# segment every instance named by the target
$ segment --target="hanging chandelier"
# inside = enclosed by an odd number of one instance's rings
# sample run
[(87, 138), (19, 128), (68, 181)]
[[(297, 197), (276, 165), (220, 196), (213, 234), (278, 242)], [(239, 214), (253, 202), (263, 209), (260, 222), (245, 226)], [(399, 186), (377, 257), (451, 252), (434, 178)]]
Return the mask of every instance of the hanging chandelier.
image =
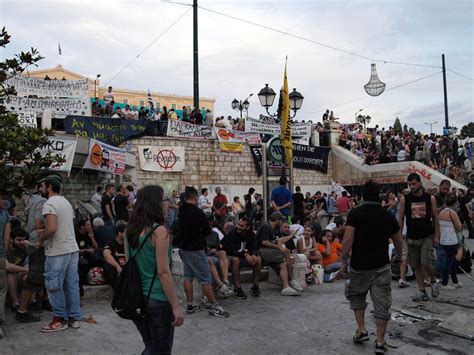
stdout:
[(386, 84), (381, 81), (378, 77), (376, 69), (376, 64), (374, 63), (372, 64), (371, 65), (371, 76), (369, 81), (365, 86), (364, 84), (364, 88), (368, 95), (373, 96), (378, 96), (384, 92), (386, 85)]

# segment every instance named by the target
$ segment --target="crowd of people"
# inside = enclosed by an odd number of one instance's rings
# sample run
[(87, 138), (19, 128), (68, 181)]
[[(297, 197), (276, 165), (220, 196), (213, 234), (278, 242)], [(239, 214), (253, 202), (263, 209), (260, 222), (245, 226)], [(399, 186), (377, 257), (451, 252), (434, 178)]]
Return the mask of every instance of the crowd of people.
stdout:
[[(275, 271), (281, 282), (281, 296), (299, 296), (308, 285), (336, 282), (341, 277), (351, 279), (351, 286), (345, 292), (358, 321), (358, 328), (353, 340), (358, 343), (367, 340), (368, 335), (360, 315), (366, 307), (365, 296), (373, 287), (374, 316), (381, 322), (376, 345), (381, 349), (384, 345), (383, 331), (389, 318), (389, 296), (380, 283), (389, 284), (392, 277), (397, 278), (400, 289), (410, 286), (407, 277), (413, 269), (419, 291), (412, 297), (415, 302), (428, 301), (427, 287), (431, 288), (433, 297), (437, 297), (439, 290), (454, 290), (462, 286), (457, 277), (459, 262), (468, 273), (470, 255), (463, 244), (462, 227), (466, 224), (470, 238), (474, 238), (472, 227), (474, 186), (462, 193), (452, 190), (448, 179), (443, 181), (438, 189), (424, 189), (417, 173), (408, 175), (409, 192), (396, 194), (382, 189), (370, 180), (364, 187), (362, 200), (343, 191), (340, 195), (333, 192), (327, 195), (320, 192), (303, 194), (299, 186), (291, 193), (286, 177), (281, 177), (269, 199), (268, 221), (264, 221), (263, 196), (250, 188), (241, 203), (239, 195), (229, 200), (220, 187), (215, 189), (215, 196), (210, 200), (208, 189), (188, 186), (180, 194), (176, 189), (167, 197), (160, 186), (146, 186), (135, 193), (133, 186), (99, 186), (90, 201), (102, 212), (100, 217), (76, 218), (70, 203), (61, 194), (61, 178), (54, 174), (40, 179), (37, 188), (31, 191), (25, 212), (26, 226), (10, 218), (1, 197), (0, 220), (1, 239), (0, 258), (6, 257), (5, 281), (0, 279), (0, 320), (4, 320), (5, 295), (8, 288), (9, 302), (18, 322), (36, 322), (41, 319), (35, 313), (45, 309), (53, 312), (53, 320), (41, 328), (41, 332), (54, 332), (70, 328), (77, 329), (84, 318), (79, 307), (83, 285), (109, 283), (115, 291), (130, 255), (134, 255), (140, 272), (144, 295), (149, 294), (147, 318), (134, 322), (148, 351), (171, 351), (174, 327), (183, 324), (183, 313), (192, 314), (203, 308), (212, 316), (226, 318), (230, 316), (218, 299), (261, 297), (260, 281), (262, 268), (267, 267)], [(185, 311), (180, 307), (170, 268), (174, 247), (183, 264)], [(252, 270), (252, 283), (249, 289), (244, 289), (239, 278), (242, 268)], [(202, 297), (197, 303), (193, 291), (194, 279), (202, 286)], [(153, 338), (160, 332), (166, 335), (159, 343)], [(381, 214), (375, 221), (373, 214)]]
[(387, 130), (378, 127), (365, 129), (361, 124), (344, 125), (339, 142), (340, 146), (344, 147), (363, 159), (365, 164), (370, 165), (404, 161), (420, 161), (433, 169), (462, 184), (468, 184), (472, 170), (473, 148), (469, 138), (461, 139), (452, 134), (438, 135), (417, 133), (407, 130), (399, 132), (392, 127)]

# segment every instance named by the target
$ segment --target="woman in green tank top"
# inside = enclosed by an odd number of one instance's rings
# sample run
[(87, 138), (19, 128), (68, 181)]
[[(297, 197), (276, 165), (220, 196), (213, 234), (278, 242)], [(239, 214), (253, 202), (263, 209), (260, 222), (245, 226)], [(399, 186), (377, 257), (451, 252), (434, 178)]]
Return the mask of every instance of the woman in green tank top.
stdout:
[(168, 233), (164, 225), (165, 217), (167, 213), (167, 201), (163, 197), (163, 189), (157, 185), (148, 185), (138, 191), (137, 199), (128, 223), (126, 233), (126, 255), (135, 255), (140, 245), (145, 243), (135, 257), (140, 273), (143, 293), (146, 297), (150, 294), (147, 306), (147, 316), (142, 320), (134, 322), (142, 337), (145, 347), (144, 354), (171, 354), (174, 334), (174, 327), (182, 325), (184, 320), (183, 313), (179, 304), (170, 269), (171, 254), (172, 250), (169, 241)]

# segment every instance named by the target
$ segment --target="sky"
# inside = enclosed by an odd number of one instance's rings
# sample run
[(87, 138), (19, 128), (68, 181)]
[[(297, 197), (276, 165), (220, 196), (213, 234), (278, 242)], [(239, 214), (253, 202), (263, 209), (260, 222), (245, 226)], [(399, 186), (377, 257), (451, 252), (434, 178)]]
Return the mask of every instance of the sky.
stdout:
[[(418, 131), (429, 132), (428, 122), (434, 122), (433, 131), (441, 133), (444, 121), (443, 80), (441, 70), (441, 53), (446, 54), (448, 105), (451, 125), (460, 128), (473, 120), (474, 78), (474, 0), (387, 0), (369, 1), (349, 0), (277, 1), (223, 0), (199, 1), (199, 51), (200, 97), (215, 98), (215, 115), (240, 115), (230, 107), (233, 99), (243, 100), (251, 94), (248, 116), (257, 117), (264, 112), (257, 95), (267, 82), (277, 93), (283, 82), (283, 73), (286, 56), (289, 88), (296, 88), (304, 97), (304, 102), (295, 119), (319, 121), (326, 108), (332, 110), (341, 123), (351, 123), (359, 110), (372, 118), (370, 126), (390, 127), (398, 115), (402, 123)], [(181, 95), (193, 95), (193, 21), (191, 0), (176, 0), (179, 4), (156, 0), (114, 1), (65, 0), (59, 1), (27, 0), (0, 0), (0, 24), (6, 28), (12, 37), (11, 44), (1, 51), (2, 59), (35, 46), (45, 58), (38, 64), (41, 70), (60, 64), (67, 69), (93, 78), (101, 73), (101, 86), (109, 85), (122, 88), (148, 90)], [(386, 91), (378, 97), (367, 96), (363, 87), (370, 79), (370, 67), (373, 60), (381, 60), (376, 63), (379, 77), (386, 85)], [(58, 42), (61, 46), (62, 56), (58, 55)], [(399, 62), (417, 65), (394, 64), (389, 62)], [(269, 113), (274, 113), (277, 107), (271, 107)]]

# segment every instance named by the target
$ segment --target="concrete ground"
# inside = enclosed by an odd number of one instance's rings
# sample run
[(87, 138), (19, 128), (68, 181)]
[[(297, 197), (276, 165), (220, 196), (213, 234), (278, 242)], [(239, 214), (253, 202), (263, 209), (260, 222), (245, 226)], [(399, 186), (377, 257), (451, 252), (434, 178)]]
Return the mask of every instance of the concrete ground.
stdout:
[[(262, 297), (243, 300), (231, 298), (220, 302), (231, 315), (229, 319), (220, 319), (209, 316), (205, 310), (186, 317), (184, 326), (176, 329), (173, 349), (175, 354), (360, 354), (373, 353), (375, 322), (371, 314), (372, 306), (368, 307), (366, 315), (367, 327), (371, 334), (371, 341), (361, 345), (354, 345), (351, 338), (355, 330), (355, 322), (344, 295), (344, 280), (332, 284), (316, 285), (307, 288), (300, 297), (283, 297), (279, 295), (280, 287), (272, 282), (261, 283)], [(396, 347), (389, 350), (389, 354), (474, 354), (474, 341), (459, 336), (448, 334), (439, 327), (439, 323), (449, 317), (449, 326), (472, 332), (474, 316), (474, 282), (464, 275), (459, 275), (464, 287), (453, 291), (443, 291), (437, 299), (419, 304), (412, 303), (410, 297), (415, 291), (414, 281), (408, 289), (399, 289), (393, 281), (393, 319), (389, 324), (387, 342)], [(52, 334), (43, 334), (38, 331), (41, 325), (50, 321), (51, 316), (48, 312), (42, 313), (41, 323), (25, 324), (15, 323), (12, 312), (8, 313), (5, 329), (6, 337), (0, 341), (0, 354), (139, 354), (143, 348), (140, 336), (132, 322), (121, 319), (110, 310), (110, 299), (83, 299), (83, 312), (86, 317), (92, 316), (98, 324), (82, 323), (79, 330), (70, 329)], [(472, 251), (474, 244), (470, 239), (469, 243)], [(243, 289), (250, 289), (247, 283)]]

